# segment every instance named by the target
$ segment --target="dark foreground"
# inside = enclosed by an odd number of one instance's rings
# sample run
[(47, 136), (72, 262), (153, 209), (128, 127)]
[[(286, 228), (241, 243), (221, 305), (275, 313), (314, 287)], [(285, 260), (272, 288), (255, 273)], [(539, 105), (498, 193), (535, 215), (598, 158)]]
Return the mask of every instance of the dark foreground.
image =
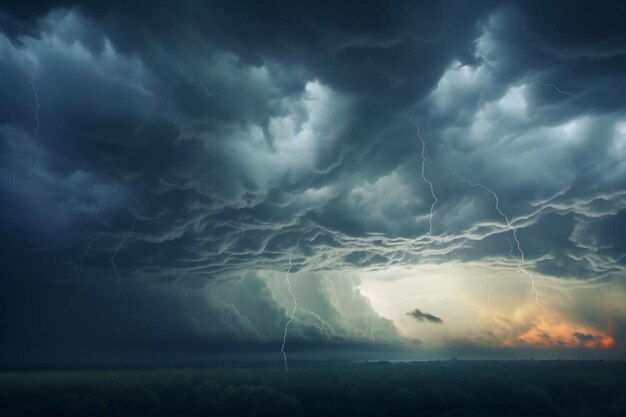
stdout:
[(626, 416), (626, 362), (568, 362), (554, 361), (478, 362), (444, 361), (436, 362), (401, 364), (378, 363), (319, 368), (296, 368), (286, 372), (280, 369), (227, 369), (205, 370), (28, 372), (0, 374), (0, 416), (306, 416), (595, 416)]

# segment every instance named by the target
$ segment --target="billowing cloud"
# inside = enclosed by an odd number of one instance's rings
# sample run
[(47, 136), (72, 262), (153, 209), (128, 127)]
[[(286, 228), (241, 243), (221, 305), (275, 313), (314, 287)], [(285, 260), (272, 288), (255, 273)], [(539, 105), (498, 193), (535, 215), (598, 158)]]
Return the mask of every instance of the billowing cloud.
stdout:
[[(132, 340), (127, 345), (163, 346), (165, 339), (189, 347), (219, 340), (225, 346), (275, 346), (290, 307), (281, 279), (290, 262), (301, 286), (309, 286), (292, 328), (292, 346), (404, 346), (409, 337), (396, 329), (402, 324), (380, 316), (358, 291), (363, 276), (403, 266), (483, 264), (487, 275), (527, 273), (538, 278), (537, 295), (551, 310), (574, 312), (572, 297), (553, 295), (553, 288), (619, 286), (626, 269), (624, 230), (626, 207), (626, 129), (623, 28), (614, 3), (602, 8), (545, 6), (543, 2), (406, 2), (329, 5), (325, 2), (189, 2), (174, 8), (168, 2), (68, 1), (0, 5), (0, 100), (0, 180), (3, 280), (29, 306), (60, 304), (65, 290), (83, 289), (103, 318), (119, 297), (140, 298), (146, 309), (168, 309), (172, 332), (151, 330), (143, 323), (130, 328), (113, 312), (109, 339)], [(587, 313), (558, 331), (562, 340), (575, 343), (577, 329), (588, 328), (600, 334), (625, 318), (614, 311), (602, 311), (602, 319)], [(18, 315), (15, 329), (34, 325), (35, 315)], [(431, 191), (421, 174), (423, 169), (437, 199), (430, 228)], [(185, 292), (190, 310), (201, 309), (193, 316), (178, 302)], [(423, 164), (414, 119), (425, 142)], [(506, 345), (509, 333), (494, 332)], [(53, 288), (53, 299), (37, 288)], [(525, 334), (507, 327), (516, 340)], [(120, 311), (135, 311), (130, 300)]]

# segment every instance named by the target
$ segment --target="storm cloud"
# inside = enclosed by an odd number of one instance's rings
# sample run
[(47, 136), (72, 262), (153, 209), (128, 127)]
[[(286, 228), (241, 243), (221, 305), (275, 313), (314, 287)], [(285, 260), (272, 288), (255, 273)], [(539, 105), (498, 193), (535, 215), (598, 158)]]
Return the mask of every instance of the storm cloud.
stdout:
[(429, 313), (423, 312), (417, 308), (407, 313), (407, 315), (413, 318), (418, 321), (423, 322), (425, 321), (438, 324), (442, 324), (443, 320), (440, 318), (436, 316)]
[(576, 338), (582, 342), (586, 342), (594, 340), (595, 337), (594, 336), (590, 334), (586, 334), (578, 332), (575, 332), (574, 335)]
[[(626, 271), (626, 149), (624, 8), (618, 1), (594, 8), (579, 2), (450, 2), (204, 2), (99, 2), (67, 0), (0, 5), (0, 216), (4, 294), (10, 294), (2, 325), (12, 352), (33, 340), (22, 330), (42, 326), (38, 305), (57, 306), (78, 292), (76, 311), (91, 311), (107, 330), (89, 345), (134, 350), (141, 346), (175, 346), (181, 349), (207, 349), (207, 345), (259, 349), (276, 345), (291, 307), (284, 280), (287, 269), (299, 282), (302, 302), (292, 327), (292, 345), (321, 349), (406, 344), (390, 320), (379, 316), (359, 290), (358, 272), (382, 271), (394, 267), (481, 262), (547, 276), (556, 282), (592, 285), (620, 282)], [(92, 322), (76, 317), (61, 325), (71, 314), (61, 309), (53, 314), (57, 334), (49, 343), (89, 330)], [(442, 321), (417, 309), (409, 314), (417, 320)], [(151, 328), (153, 309), (168, 319)]]

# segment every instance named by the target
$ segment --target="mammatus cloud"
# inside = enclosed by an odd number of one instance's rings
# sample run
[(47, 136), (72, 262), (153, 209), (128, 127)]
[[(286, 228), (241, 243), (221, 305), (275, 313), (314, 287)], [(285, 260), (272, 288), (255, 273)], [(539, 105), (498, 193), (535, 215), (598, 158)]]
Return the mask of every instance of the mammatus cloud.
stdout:
[(423, 322), (428, 322), (433, 323), (440, 324), (444, 323), (442, 319), (436, 316), (429, 313), (423, 312), (417, 308), (407, 313), (407, 315), (413, 318), (418, 321)]

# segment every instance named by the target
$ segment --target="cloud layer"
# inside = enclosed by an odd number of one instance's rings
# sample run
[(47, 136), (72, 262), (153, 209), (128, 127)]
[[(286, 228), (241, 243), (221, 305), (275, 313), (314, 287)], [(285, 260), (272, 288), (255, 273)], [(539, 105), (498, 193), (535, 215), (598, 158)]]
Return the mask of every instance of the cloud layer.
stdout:
[[(373, 327), (382, 329), (378, 340), (399, 344), (393, 325), (377, 315), (359, 293), (350, 312), (342, 311), (345, 297), (359, 285), (359, 279), (334, 276), (410, 265), (477, 262), (526, 270), (564, 282), (617, 283), (625, 274), (626, 178), (625, 52), (621, 5), (551, 7), (539, 2), (436, 2), (377, 2), (332, 4), (325, 2), (257, 3), (190, 1), (174, 9), (168, 2), (41, 2), (0, 7), (0, 98), (0, 178), (3, 284), (17, 294), (31, 293), (25, 304), (57, 303), (67, 289), (37, 294), (32, 288), (83, 288), (103, 303), (103, 313), (117, 296), (118, 281), (124, 295), (156, 307), (161, 296), (175, 304), (182, 290), (205, 295), (202, 310), (194, 319), (177, 304), (168, 320), (179, 335), (138, 330), (143, 324), (109, 337), (117, 341), (137, 335), (129, 344), (163, 345), (163, 338), (178, 346), (206, 343), (257, 346), (277, 340), (289, 307), (281, 279), (290, 262), (310, 288), (293, 330), (294, 344), (350, 346), (369, 342)], [(37, 318), (26, 315), (8, 327), (27, 328)], [(412, 119), (420, 126), (421, 142)]]

